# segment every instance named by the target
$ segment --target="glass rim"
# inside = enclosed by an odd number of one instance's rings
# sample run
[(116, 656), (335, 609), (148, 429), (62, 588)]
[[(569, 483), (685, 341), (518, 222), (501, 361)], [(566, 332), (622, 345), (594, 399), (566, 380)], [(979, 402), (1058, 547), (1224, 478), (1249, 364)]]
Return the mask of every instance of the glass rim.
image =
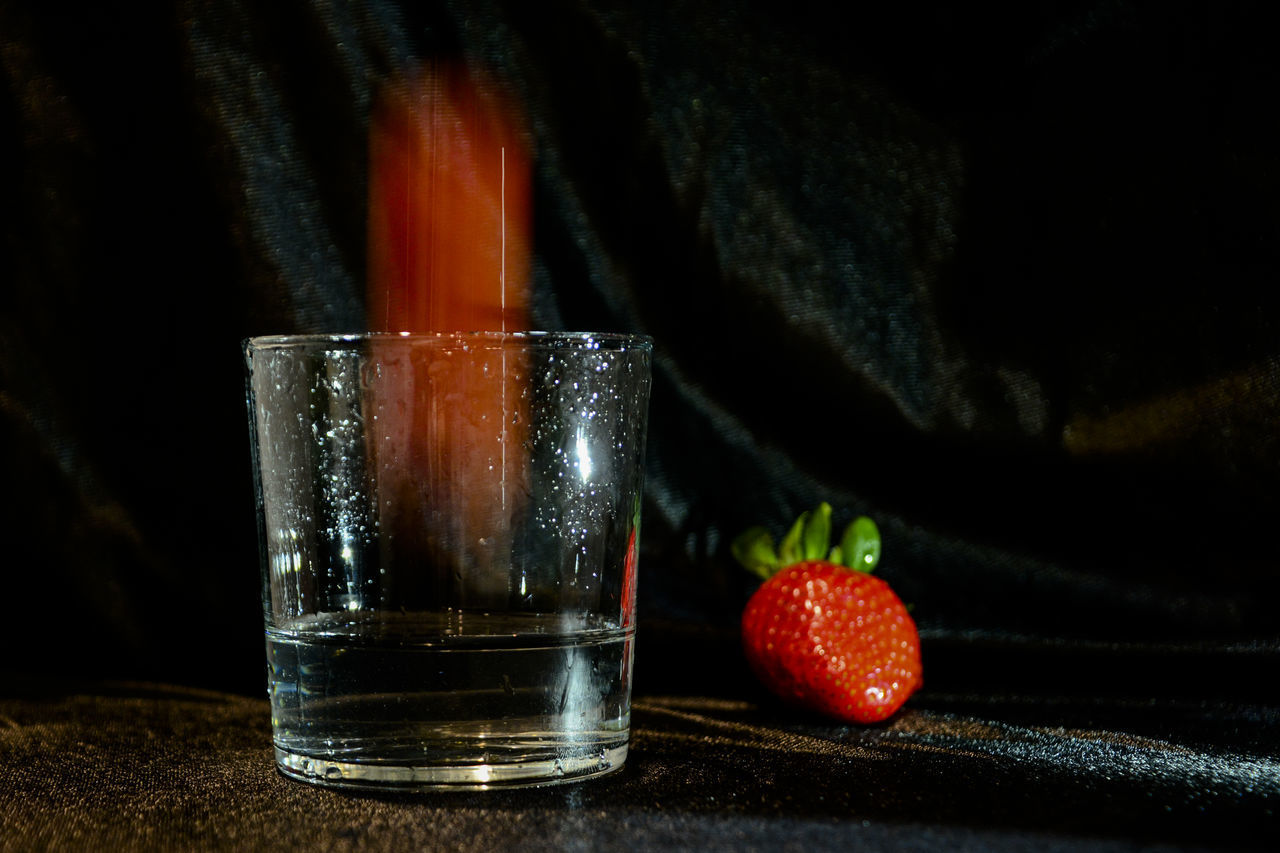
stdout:
[(362, 332), (282, 334), (251, 336), (243, 340), (242, 347), (247, 352), (275, 349), (301, 349), (321, 347), (344, 347), (376, 341), (401, 341), (412, 344), (479, 345), (500, 345), (515, 343), (564, 345), (581, 344), (594, 344), (611, 350), (632, 347), (652, 350), (653, 340), (651, 336), (638, 333), (522, 330), (515, 331)]

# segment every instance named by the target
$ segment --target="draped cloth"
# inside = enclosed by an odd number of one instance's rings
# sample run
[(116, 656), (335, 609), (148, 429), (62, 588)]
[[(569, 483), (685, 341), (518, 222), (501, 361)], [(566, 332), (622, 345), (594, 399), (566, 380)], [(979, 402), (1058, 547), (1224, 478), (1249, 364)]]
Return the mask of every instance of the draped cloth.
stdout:
[[(293, 783), (273, 770), (265, 699), (136, 683), (111, 683), (73, 693), (51, 694), (29, 688), (21, 701), (0, 701), (0, 741), (9, 769), (0, 785), (0, 824), (12, 849), (303, 849), (554, 850), (989, 849), (1000, 850), (1269, 849), (1277, 774), (1272, 719), (1220, 703), (1182, 703), (1168, 706), (1051, 702), (1044, 708), (980, 696), (933, 695), (880, 728), (849, 727), (803, 718), (742, 699), (650, 695), (635, 702), (632, 752), (622, 770), (601, 779), (555, 787), (469, 793), (354, 795)], [(1121, 729), (1097, 724), (1108, 717), (1124, 719)]]
[[(504, 825), (531, 838), (734, 841), (944, 845), (1246, 844), (1275, 837), (1277, 672), (1279, 337), (1276, 58), (1261, 4), (1092, 0), (973, 9), (921, 0), (840, 8), (825, 3), (389, 2), (98, 4), (69, 16), (57, 4), (0, 2), (0, 534), (6, 557), (3, 753), (28, 768), (0, 783), (0, 826), (34, 845), (80, 839), (249, 844), (249, 818), (322, 803), (336, 840), (417, 840), (432, 821), (475, 841)], [(655, 364), (640, 556), (636, 738), (628, 770), (611, 781), (501, 799), (352, 800), (287, 784), (270, 773), (262, 686), (260, 588), (239, 341), (250, 334), (359, 330), (365, 323), (369, 118), (380, 86), (405, 69), (449, 60), (484, 70), (526, 108), (532, 163), (531, 323), (539, 328), (642, 332), (655, 338)], [(922, 634), (926, 685), (899, 717), (869, 731), (835, 726), (774, 706), (743, 669), (735, 625), (754, 582), (733, 564), (727, 543), (753, 523), (778, 529), (823, 499), (841, 520), (870, 514), (885, 536), (881, 573), (911, 605)], [(179, 773), (207, 748), (219, 760)]]

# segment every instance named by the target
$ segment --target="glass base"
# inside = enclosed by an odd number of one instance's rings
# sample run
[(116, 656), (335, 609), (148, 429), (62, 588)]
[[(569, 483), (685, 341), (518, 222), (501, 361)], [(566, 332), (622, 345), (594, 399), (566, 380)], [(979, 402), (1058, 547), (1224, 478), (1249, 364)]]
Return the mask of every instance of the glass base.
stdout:
[(287, 776), (300, 781), (327, 787), (371, 791), (467, 790), (555, 785), (606, 775), (622, 769), (628, 752), (628, 744), (624, 744), (588, 755), (496, 763), (457, 763), (439, 766), (415, 764), (357, 763), (304, 755), (275, 747), (276, 766)]

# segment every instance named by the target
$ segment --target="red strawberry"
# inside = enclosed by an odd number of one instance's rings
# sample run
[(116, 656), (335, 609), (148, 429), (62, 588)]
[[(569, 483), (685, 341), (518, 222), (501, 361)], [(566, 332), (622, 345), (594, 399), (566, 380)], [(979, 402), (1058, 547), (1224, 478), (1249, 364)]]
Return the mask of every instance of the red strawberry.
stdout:
[(734, 554), (749, 569), (767, 579), (746, 604), (742, 622), (744, 652), (751, 667), (767, 688), (784, 700), (847, 722), (874, 723), (890, 717), (922, 683), (919, 639), (916, 627), (904, 604), (883, 580), (869, 574), (879, 560), (880, 536), (872, 520), (862, 516), (848, 527), (839, 545), (828, 553), (831, 507), (825, 503), (800, 517), (775, 554), (771, 536), (759, 527), (745, 532), (733, 545)]

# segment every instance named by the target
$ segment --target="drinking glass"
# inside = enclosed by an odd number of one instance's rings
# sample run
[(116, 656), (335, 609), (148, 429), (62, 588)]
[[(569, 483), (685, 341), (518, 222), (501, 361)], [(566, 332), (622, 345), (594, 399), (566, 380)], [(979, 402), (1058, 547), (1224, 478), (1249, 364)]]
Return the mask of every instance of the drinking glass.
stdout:
[(508, 332), (258, 337), (244, 343), (260, 537), (269, 689), (276, 762), (287, 776), (323, 785), (367, 789), (477, 788), (562, 782), (617, 771), (627, 757), (639, 524), (652, 345), (646, 337), (620, 334)]

